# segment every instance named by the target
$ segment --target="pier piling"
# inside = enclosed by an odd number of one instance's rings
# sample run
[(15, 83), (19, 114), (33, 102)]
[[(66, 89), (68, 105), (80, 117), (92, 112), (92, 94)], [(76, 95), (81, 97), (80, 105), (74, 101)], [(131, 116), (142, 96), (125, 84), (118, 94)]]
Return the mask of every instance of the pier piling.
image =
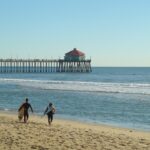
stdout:
[(91, 61), (89, 58), (88, 60), (72, 61), (61, 59), (52, 59), (54, 60), (46, 59), (0, 59), (0, 73), (42, 73), (59, 72), (90, 72), (92, 71), (91, 66)]

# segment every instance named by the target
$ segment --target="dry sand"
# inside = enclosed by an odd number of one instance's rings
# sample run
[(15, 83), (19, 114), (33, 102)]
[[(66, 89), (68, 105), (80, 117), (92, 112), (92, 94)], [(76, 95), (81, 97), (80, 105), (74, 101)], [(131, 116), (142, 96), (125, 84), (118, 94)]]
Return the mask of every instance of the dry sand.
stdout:
[(51, 126), (48, 126), (46, 117), (42, 118), (37, 116), (31, 115), (27, 124), (21, 123), (17, 120), (17, 115), (2, 113), (0, 113), (0, 150), (32, 150), (30, 149), (39, 150), (150, 150), (150, 132), (143, 132), (127, 129), (98, 125), (90, 124), (86, 124), (72, 121), (60, 120), (55, 120)]

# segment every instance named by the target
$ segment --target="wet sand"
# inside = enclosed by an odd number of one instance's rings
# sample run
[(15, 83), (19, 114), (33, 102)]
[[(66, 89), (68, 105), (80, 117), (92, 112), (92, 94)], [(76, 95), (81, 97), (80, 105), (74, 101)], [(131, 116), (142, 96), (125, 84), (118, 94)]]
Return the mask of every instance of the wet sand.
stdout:
[(27, 124), (19, 122), (16, 114), (11, 114), (0, 112), (0, 150), (32, 150), (30, 149), (39, 150), (150, 150), (150, 132), (145, 132), (128, 129), (114, 127), (101, 125), (90, 124), (86, 124), (74, 121), (62, 120), (56, 120), (55, 117), (51, 127), (47, 123), (47, 117), (42, 117), (31, 115)]

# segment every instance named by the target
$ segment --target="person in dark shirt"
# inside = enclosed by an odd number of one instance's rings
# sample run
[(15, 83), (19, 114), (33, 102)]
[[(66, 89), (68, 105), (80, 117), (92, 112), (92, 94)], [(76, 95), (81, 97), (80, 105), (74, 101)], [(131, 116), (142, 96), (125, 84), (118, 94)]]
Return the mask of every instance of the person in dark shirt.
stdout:
[(29, 117), (28, 109), (30, 108), (33, 114), (33, 111), (32, 107), (30, 103), (28, 103), (28, 98), (26, 98), (26, 102), (22, 104), (18, 110), (19, 112), (23, 107), (24, 109), (24, 123), (27, 123), (27, 121)]

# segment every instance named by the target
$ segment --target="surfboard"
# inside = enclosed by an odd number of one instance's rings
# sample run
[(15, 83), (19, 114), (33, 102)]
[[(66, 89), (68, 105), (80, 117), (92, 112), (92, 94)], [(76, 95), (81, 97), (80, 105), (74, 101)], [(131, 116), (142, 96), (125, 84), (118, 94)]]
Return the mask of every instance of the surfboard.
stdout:
[(22, 109), (18, 112), (18, 117), (19, 121), (21, 121), (24, 115), (24, 108), (20, 108)]

